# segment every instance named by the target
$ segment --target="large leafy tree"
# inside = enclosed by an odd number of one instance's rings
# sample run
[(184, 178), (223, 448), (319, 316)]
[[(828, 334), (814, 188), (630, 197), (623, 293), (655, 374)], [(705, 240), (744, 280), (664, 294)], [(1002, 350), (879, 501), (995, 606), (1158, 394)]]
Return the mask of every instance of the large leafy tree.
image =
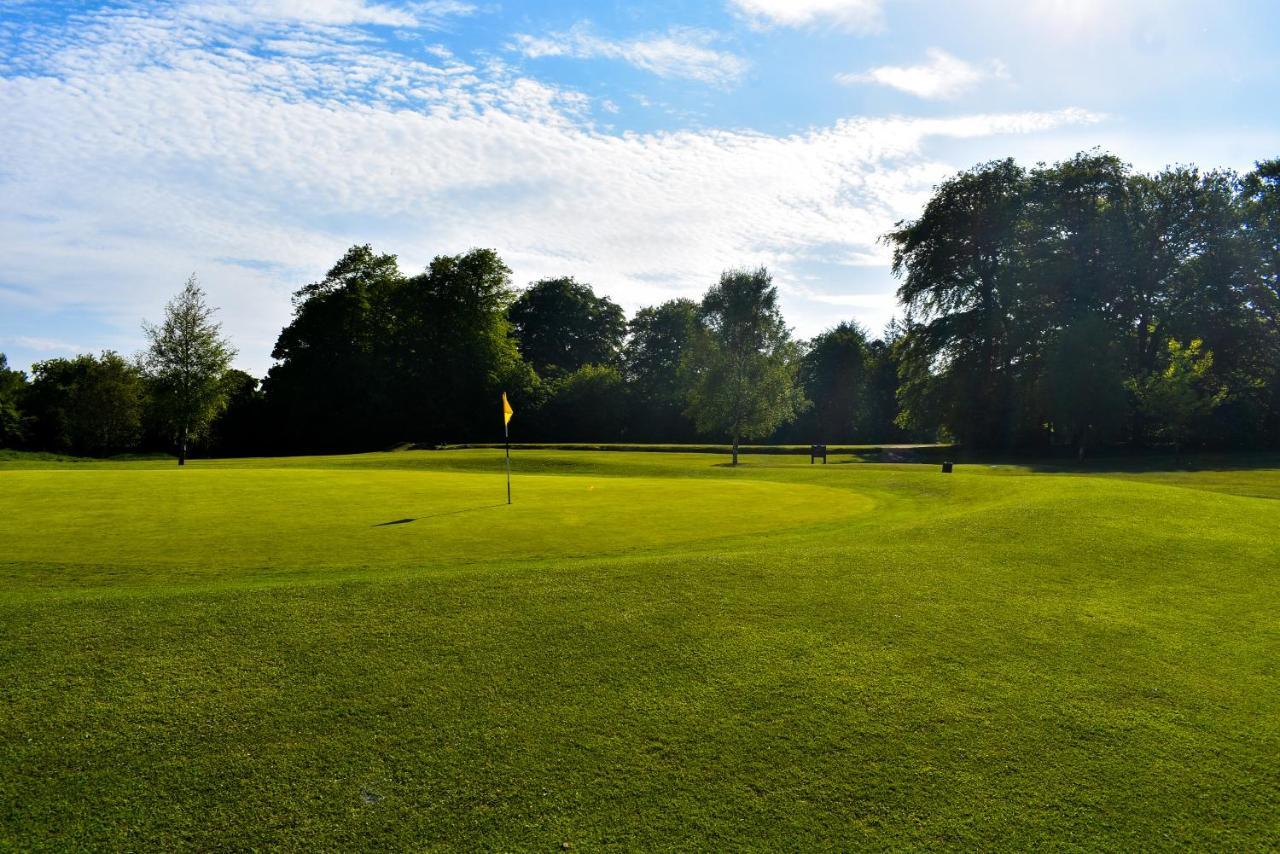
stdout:
[(1203, 349), (1200, 339), (1193, 340), (1184, 346), (1174, 338), (1167, 341), (1167, 362), (1163, 368), (1148, 375), (1132, 380), (1129, 385), (1140, 406), (1156, 427), (1158, 436), (1173, 444), (1179, 453), (1196, 432), (1196, 428), (1226, 399), (1227, 390), (1216, 382), (1212, 372), (1214, 359), (1212, 352)]
[(867, 441), (890, 443), (908, 441), (921, 438), (915, 434), (902, 428), (898, 421), (899, 410), (897, 396), (901, 358), (901, 345), (904, 329), (895, 318), (886, 327), (881, 336), (869, 342), (868, 351), (870, 362), (867, 374), (867, 392), (864, 400), (867, 416)]
[(627, 319), (621, 308), (607, 297), (597, 296), (589, 285), (576, 282), (571, 276), (539, 280), (519, 294), (511, 306), (509, 315), (522, 355), (542, 377), (550, 377), (571, 372), (588, 364), (619, 366)]
[(1115, 156), (1090, 151), (1052, 166), (1040, 166), (1029, 176), (1019, 257), (1020, 288), (1013, 296), (1025, 316), (1037, 328), (1063, 327), (1088, 314), (1109, 314), (1114, 310), (1125, 271), (1121, 265), (1131, 248), (1127, 245), (1129, 167)]
[(102, 456), (136, 449), (140, 439), (146, 394), (144, 379), (138, 366), (110, 350), (98, 357), (82, 355), (72, 359), (51, 359), (33, 365), (33, 380), (25, 396), (25, 404), (32, 417), (31, 444), (45, 450), (95, 456)]
[(622, 438), (627, 424), (628, 392), (619, 369), (611, 366), (589, 364), (550, 382), (546, 400), (534, 416), (534, 429), (547, 439), (576, 442), (615, 442)]
[(379, 447), (395, 442), (437, 442), (493, 435), (499, 426), (493, 404), (502, 389), (525, 400), (537, 381), (519, 356), (506, 313), (514, 295), (509, 270), (493, 250), (478, 249), (458, 255), (436, 257), (424, 272), (408, 278), (400, 272), (395, 255), (378, 254), (366, 245), (350, 249), (323, 280), (302, 289), (296, 294), (294, 319), (279, 337), (265, 388), (268, 408), (283, 426), (285, 444), (313, 450)]
[(271, 438), (266, 434), (267, 418), (265, 397), (258, 379), (242, 370), (232, 369), (223, 377), (226, 391), (226, 406), (211, 425), (209, 446), (217, 454), (227, 456), (242, 456), (261, 452), (271, 449), (273, 445)]
[(400, 426), (404, 435), (435, 442), (461, 441), (474, 436), (498, 437), (501, 426), (494, 407), (504, 389), (514, 401), (527, 400), (537, 381), (518, 352), (507, 313), (515, 294), (511, 286), (511, 272), (493, 249), (478, 249), (459, 255), (436, 257), (423, 273), (404, 282), (392, 303), (396, 320), (389, 337), (394, 344), (388, 370), (396, 379), (396, 410), (406, 421)]
[(1256, 261), (1252, 289), (1252, 300), (1269, 327), (1273, 337), (1280, 336), (1280, 158), (1258, 163), (1255, 169), (1241, 180), (1241, 192), (1245, 230), (1254, 250)]
[(873, 369), (873, 359), (867, 334), (863, 328), (853, 322), (845, 322), (816, 336), (810, 343), (801, 360), (799, 376), (806, 396), (812, 403), (812, 409), (804, 416), (810, 423), (813, 438), (824, 442), (853, 441), (871, 428), (872, 421), (870, 380)]
[(150, 346), (142, 362), (151, 382), (157, 411), (178, 446), (178, 465), (185, 465), (189, 443), (205, 434), (212, 420), (224, 406), (227, 393), (225, 378), (236, 352), (221, 331), (221, 324), (212, 319), (217, 310), (209, 305), (194, 273), (176, 297), (167, 304), (164, 319), (157, 325), (144, 323), (144, 330)]
[(320, 281), (306, 285), (294, 294), (294, 317), (279, 335), (272, 356), (275, 361), (264, 383), (267, 406), (280, 444), (300, 450), (352, 450), (395, 441), (397, 432), (388, 421), (392, 380), (387, 369), (387, 354), (395, 327), (391, 305), (404, 281), (395, 255), (376, 253), (369, 244), (351, 247)]
[(632, 409), (628, 422), (631, 437), (651, 441), (679, 441), (693, 439), (693, 424), (685, 414), (685, 395), (680, 376), (680, 365), (698, 324), (698, 304), (691, 299), (674, 299), (656, 306), (641, 308), (630, 323), (623, 361)]
[(1257, 163), (1256, 168), (1241, 180), (1242, 210), (1246, 237), (1252, 248), (1254, 268), (1250, 283), (1249, 299), (1256, 312), (1262, 329), (1255, 352), (1262, 366), (1256, 379), (1264, 385), (1267, 410), (1262, 426), (1263, 434), (1273, 443), (1280, 443), (1280, 158)]
[(1197, 170), (1185, 167), (1172, 167), (1154, 175), (1130, 175), (1127, 182), (1126, 216), (1123, 223), (1125, 244), (1115, 248), (1122, 254), (1113, 310), (1109, 313), (1125, 336), (1126, 362), (1130, 373), (1150, 373), (1158, 364), (1181, 301), (1176, 292), (1179, 271), (1195, 251), (1195, 216), (1200, 180)]
[(894, 249), (892, 271), (902, 281), (897, 295), (907, 310), (906, 327), (910, 340), (902, 346), (904, 422), (917, 425), (933, 420), (962, 441), (984, 446), (1005, 444), (1012, 433), (1014, 376), (1021, 341), (1017, 327), (1020, 288), (1025, 270), (1022, 225), (1029, 186), (1026, 172), (1009, 159), (987, 163), (953, 177), (939, 186), (918, 220), (900, 223), (884, 238)]
[(1200, 340), (1211, 353), (1206, 381), (1231, 390), (1205, 417), (1193, 419), (1196, 439), (1246, 446), (1280, 438), (1280, 309), (1275, 273), (1280, 250), (1280, 166), (1270, 160), (1242, 179), (1229, 172), (1172, 167), (1152, 175), (1140, 175), (1114, 156), (1090, 151), (1025, 173), (1008, 160), (981, 165), (940, 185), (921, 216), (888, 234), (905, 309), (904, 334), (895, 347), (899, 373), (900, 423), (913, 429), (940, 428), (942, 433), (974, 445), (1005, 445), (1030, 441), (1051, 424), (1057, 441), (1077, 444), (1091, 435), (1141, 442), (1149, 435), (1168, 438), (1168, 426), (1155, 420), (1155, 409), (1115, 395), (1117, 379), (1155, 377), (1169, 364), (1167, 340)]
[(1076, 447), (1078, 458), (1083, 459), (1089, 443), (1113, 438), (1123, 424), (1127, 411), (1123, 355), (1112, 326), (1099, 315), (1084, 315), (1061, 331), (1047, 351), (1041, 389), (1043, 403), (1053, 427)]
[(800, 355), (778, 307), (777, 292), (766, 269), (726, 271), (704, 297), (699, 310), (700, 323), (682, 367), (687, 380), (688, 411), (700, 431), (727, 436), (732, 442), (732, 462), (738, 464), (739, 441), (763, 438), (795, 418), (807, 403), (796, 381)]
[(0, 352), (0, 447), (16, 447), (22, 443), (25, 436), (24, 419), (21, 407), (23, 394), (28, 383), (25, 372), (9, 369), (6, 355)]

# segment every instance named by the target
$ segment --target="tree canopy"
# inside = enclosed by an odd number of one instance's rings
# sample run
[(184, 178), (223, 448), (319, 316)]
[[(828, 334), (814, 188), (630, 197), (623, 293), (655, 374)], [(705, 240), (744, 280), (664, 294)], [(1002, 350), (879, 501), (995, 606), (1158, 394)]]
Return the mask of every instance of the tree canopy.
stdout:
[(144, 331), (149, 342), (149, 348), (143, 359), (143, 366), (152, 383), (154, 400), (161, 423), (168, 427), (178, 446), (178, 464), (184, 465), (190, 440), (204, 435), (209, 425), (224, 405), (226, 397), (225, 377), (236, 351), (222, 334), (220, 324), (212, 320), (216, 309), (207, 304), (206, 297), (193, 273), (176, 297), (167, 304), (164, 318), (159, 325), (144, 324)]
[(1178, 351), (1169, 342), (1196, 340), (1216, 384), (1228, 391), (1185, 438), (1220, 445), (1252, 446), (1277, 442), (1277, 373), (1280, 369), (1280, 327), (1276, 323), (1277, 165), (1271, 160), (1242, 178), (1226, 171), (1174, 166), (1152, 175), (1139, 174), (1114, 156), (1090, 151), (1057, 164), (1025, 169), (1008, 160), (979, 165), (941, 184), (918, 220), (902, 223), (887, 236), (905, 315), (901, 348), (900, 423), (920, 428), (935, 425), (941, 434), (980, 447), (1033, 447), (1067, 443), (1079, 449), (1094, 439), (1138, 445), (1171, 438), (1135, 393), (1145, 378), (1162, 374)]
[(806, 403), (796, 382), (799, 351), (780, 312), (771, 276), (764, 268), (726, 271), (704, 297), (699, 310), (699, 325), (681, 367), (687, 376), (688, 411), (699, 430), (729, 438), (733, 447), (733, 464), (737, 465), (739, 441), (766, 437), (779, 427), (793, 420)]
[(512, 436), (526, 441), (687, 441), (886, 442), (944, 439), (976, 448), (1075, 452), (1106, 445), (1245, 448), (1280, 447), (1280, 160), (1263, 161), (1246, 175), (1181, 165), (1143, 174), (1113, 155), (1090, 150), (1058, 163), (1027, 167), (1007, 159), (978, 164), (939, 183), (917, 218), (899, 223), (886, 235), (902, 314), (878, 336), (839, 318), (809, 341), (793, 340), (766, 269), (729, 269), (697, 300), (682, 298), (639, 309), (629, 321), (618, 304), (571, 277), (541, 279), (517, 291), (506, 263), (490, 248), (436, 257), (419, 273), (401, 271), (397, 256), (354, 245), (318, 280), (298, 288), (264, 380), (228, 369), (232, 355), (194, 278), (169, 307), (161, 327), (147, 327), (151, 348), (140, 368), (112, 352), (34, 364), (30, 379), (0, 359), (0, 444), (90, 454), (195, 443), (213, 453), (316, 452), (501, 439), (498, 395), (505, 390), (520, 414)]
[(619, 366), (623, 341), (627, 328), (625, 314), (618, 305), (606, 297), (597, 296), (589, 285), (577, 283), (571, 276), (539, 280), (522, 291), (511, 306), (510, 318), (521, 353), (539, 375), (546, 377), (574, 372), (587, 364)]
[(0, 353), (0, 447), (13, 447), (21, 445), (26, 437), (26, 426), (21, 407), (27, 380), (24, 372), (9, 369), (6, 354)]
[(686, 397), (680, 374), (680, 367), (698, 324), (698, 304), (688, 299), (674, 299), (658, 305), (640, 309), (630, 322), (623, 357), (626, 383), (632, 398), (631, 438), (636, 440), (675, 442), (693, 440), (697, 434), (694, 425), (685, 413)]

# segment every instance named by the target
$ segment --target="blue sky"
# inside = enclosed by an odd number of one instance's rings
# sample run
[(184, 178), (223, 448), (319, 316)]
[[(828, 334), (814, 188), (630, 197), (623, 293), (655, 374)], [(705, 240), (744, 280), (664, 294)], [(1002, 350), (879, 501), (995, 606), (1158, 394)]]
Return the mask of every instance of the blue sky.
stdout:
[(916, 216), (932, 185), (956, 170), (996, 157), (1052, 161), (1096, 145), (1151, 171), (1173, 162), (1247, 170), (1255, 160), (1279, 155), (1280, 19), (1274, 3), (1069, 0), (923, 2), (919, 0), (710, 0), (698, 3), (291, 0), (39, 3), (0, 3), (0, 343), (13, 364), (108, 348), (131, 354), (141, 347), (140, 320), (155, 319), (192, 270), (199, 274), (250, 372), (265, 373), (274, 336), (290, 316), (290, 292), (318, 277), (354, 242), (397, 253), (411, 273), (435, 255), (490, 245), (504, 255), (520, 286), (542, 276), (573, 274), (631, 310), (675, 296), (697, 296), (728, 266), (765, 264), (774, 272), (788, 318), (802, 337), (851, 317), (879, 330), (895, 310), (887, 253), (877, 239), (895, 220)]

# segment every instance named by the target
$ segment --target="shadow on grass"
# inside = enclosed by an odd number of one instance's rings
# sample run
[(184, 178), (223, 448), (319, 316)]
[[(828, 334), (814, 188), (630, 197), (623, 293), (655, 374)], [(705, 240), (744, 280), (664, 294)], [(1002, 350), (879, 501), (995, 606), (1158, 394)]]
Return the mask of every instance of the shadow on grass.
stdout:
[(467, 508), (419, 517), (409, 517), (376, 524), (371, 527), (384, 527), (408, 524), (416, 521), (457, 515), (490, 509), (494, 509), (507, 506), (505, 502), (498, 504)]
[(1134, 473), (1231, 471), (1280, 469), (1280, 454), (1264, 452), (1202, 452), (1186, 453), (1180, 456), (1169, 451), (1118, 452), (1102, 451), (1079, 462), (1073, 455), (1027, 456), (988, 454), (960, 455), (956, 464), (1003, 465), (1022, 467), (1035, 472), (1056, 473)]

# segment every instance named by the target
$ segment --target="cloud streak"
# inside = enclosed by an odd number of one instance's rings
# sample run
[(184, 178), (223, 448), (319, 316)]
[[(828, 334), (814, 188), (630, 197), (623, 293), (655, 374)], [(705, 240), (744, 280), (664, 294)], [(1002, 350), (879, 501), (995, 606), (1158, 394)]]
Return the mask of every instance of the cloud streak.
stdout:
[(731, 53), (714, 49), (715, 34), (706, 31), (686, 28), (675, 28), (667, 33), (628, 40), (612, 40), (595, 35), (587, 25), (579, 25), (566, 32), (537, 36), (519, 34), (514, 38), (513, 48), (528, 58), (565, 57), (584, 59), (604, 58), (624, 61), (640, 69), (665, 78), (685, 78), (725, 87), (737, 81), (747, 70), (748, 62)]
[(952, 100), (970, 91), (983, 82), (996, 79), (1008, 79), (1007, 69), (1000, 61), (994, 60), (982, 65), (966, 62), (934, 47), (927, 51), (928, 62), (912, 66), (881, 66), (862, 73), (837, 74), (836, 80), (844, 85), (876, 84), (896, 89), (924, 99)]
[(883, 0), (729, 0), (729, 6), (759, 26), (808, 27), (821, 25), (851, 32), (872, 33), (881, 31), (884, 27)]
[(530, 79), (498, 61), (475, 67), (436, 47), (413, 58), (370, 41), (367, 32), (321, 25), (283, 27), (273, 21), (235, 30), (232, 42), (222, 23), (175, 14), (167, 17), (114, 15), (90, 17), (75, 37), (46, 36), (24, 60), (27, 72), (0, 77), (0, 149), (8, 152), (0, 176), (0, 250), (6, 257), (0, 293), (38, 293), (48, 310), (93, 314), (110, 330), (90, 347), (137, 339), (138, 318), (155, 315), (192, 269), (198, 270), (250, 370), (264, 371), (275, 334), (289, 316), (289, 292), (320, 275), (353, 242), (373, 242), (415, 270), (436, 254), (482, 245), (497, 248), (522, 281), (571, 272), (632, 308), (672, 296), (698, 294), (728, 265), (767, 263), (787, 290), (810, 262), (855, 267), (886, 262), (877, 238), (897, 219), (915, 214), (932, 186), (953, 169), (925, 153), (929, 139), (1037, 133), (1098, 120), (1080, 110), (917, 118), (850, 119), (784, 136), (721, 130), (613, 134), (594, 127), (587, 96)]

